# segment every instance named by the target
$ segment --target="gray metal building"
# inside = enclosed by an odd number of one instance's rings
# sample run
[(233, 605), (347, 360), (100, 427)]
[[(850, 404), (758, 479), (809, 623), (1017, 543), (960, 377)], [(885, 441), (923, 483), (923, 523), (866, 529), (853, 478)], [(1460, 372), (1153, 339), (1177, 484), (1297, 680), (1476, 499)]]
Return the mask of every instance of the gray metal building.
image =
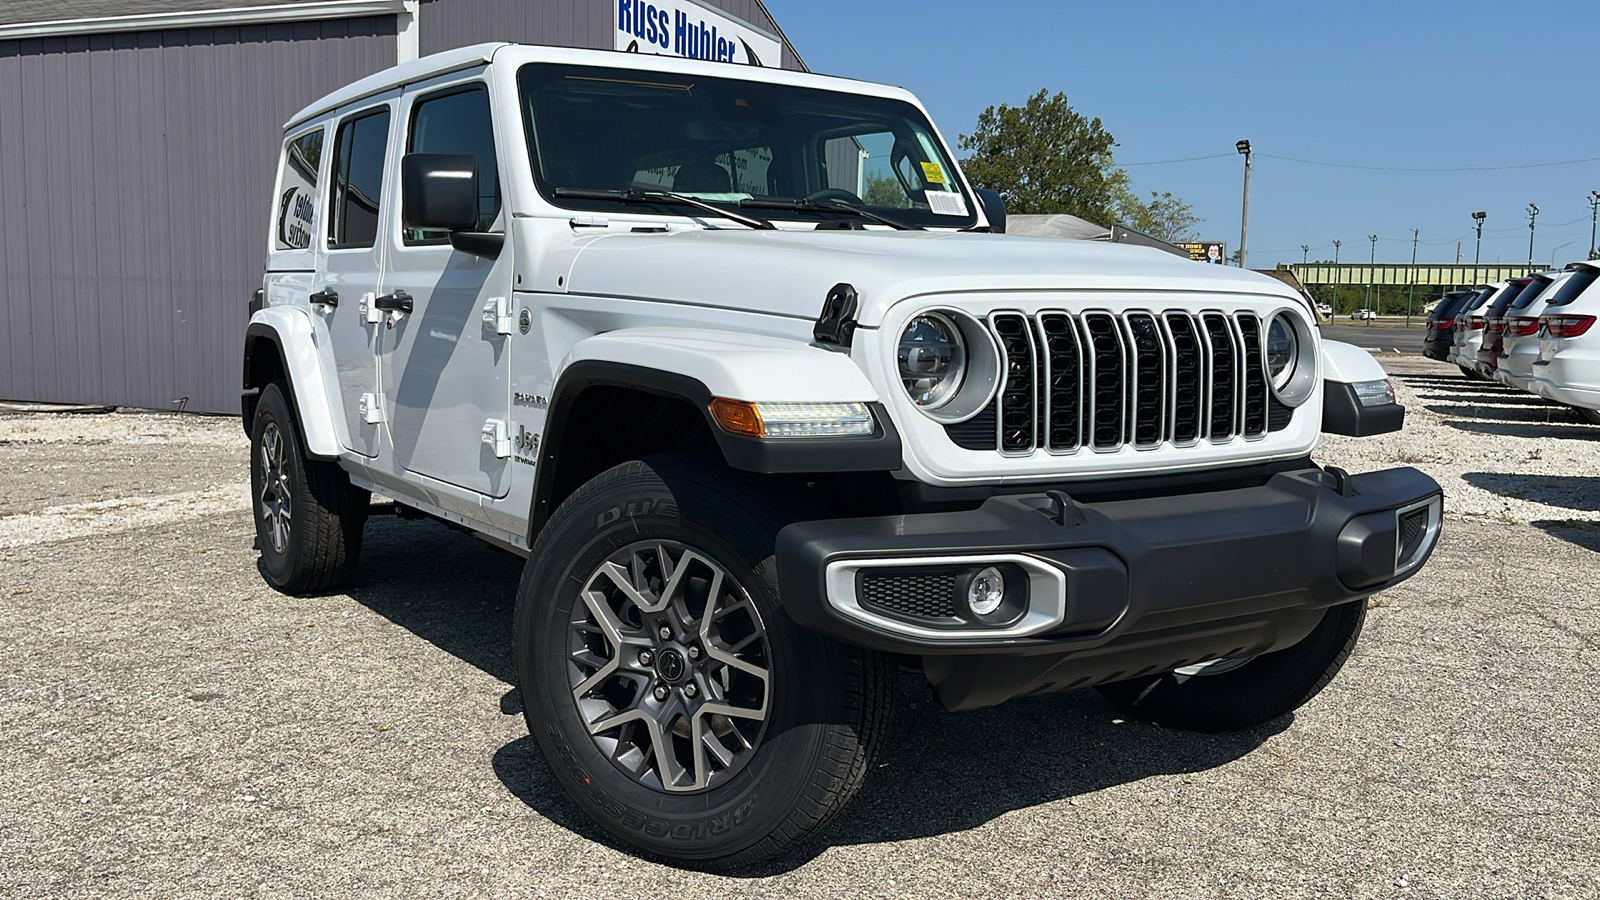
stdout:
[[(283, 122), (306, 103), (355, 79), (416, 56), (491, 40), (623, 50), (631, 0), (0, 0), (0, 399), (237, 413), (241, 349), (249, 294), (259, 285), (267, 238), (271, 185)], [(692, 15), (711, 16), (767, 36), (780, 51), (762, 64), (805, 68), (760, 0), (648, 0)]]

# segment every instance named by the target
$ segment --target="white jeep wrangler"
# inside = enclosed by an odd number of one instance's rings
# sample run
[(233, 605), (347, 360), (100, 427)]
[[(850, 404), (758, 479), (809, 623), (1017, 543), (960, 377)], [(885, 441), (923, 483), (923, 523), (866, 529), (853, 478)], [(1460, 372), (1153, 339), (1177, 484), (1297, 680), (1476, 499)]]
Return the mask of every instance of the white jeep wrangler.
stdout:
[(513, 641), (527, 722), (557, 779), (586, 813), (632, 850), (689, 865), (732, 868), (776, 856), (812, 834), (854, 796), (885, 738), (895, 671), (914, 668), (949, 709), (982, 708), (1014, 697), (1091, 686), (1136, 714), (1183, 729), (1243, 729), (1285, 714), (1317, 694), (1353, 650), (1369, 595), (1416, 573), (1434, 548), (1442, 516), (1439, 485), (1411, 468), (1355, 475), (1311, 462), (1320, 430), (1369, 435), (1399, 429), (1403, 416), (1381, 368), (1362, 350), (1321, 341), (1305, 300), (1275, 280), (1137, 247), (1005, 236), (1000, 198), (971, 188), (916, 98), (901, 89), (784, 71), (660, 57), (494, 44), (437, 54), (366, 78), (305, 108), (286, 126), (263, 287), (256, 295), (244, 347), (244, 401), (262, 567), (274, 587), (292, 593), (331, 590), (356, 564), (372, 491), (528, 559), (516, 600)]

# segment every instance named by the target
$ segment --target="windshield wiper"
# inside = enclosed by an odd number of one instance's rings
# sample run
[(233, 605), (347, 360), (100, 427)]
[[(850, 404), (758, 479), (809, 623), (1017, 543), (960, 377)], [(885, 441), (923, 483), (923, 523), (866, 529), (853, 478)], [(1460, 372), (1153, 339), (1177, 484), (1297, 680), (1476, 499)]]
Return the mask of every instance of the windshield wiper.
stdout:
[(761, 218), (740, 214), (692, 197), (667, 191), (631, 189), (627, 190), (589, 189), (557, 187), (552, 193), (559, 198), (610, 200), (635, 203), (656, 203), (667, 202), (696, 207), (758, 230), (775, 230), (776, 226)]
[(874, 222), (888, 226), (896, 230), (924, 230), (921, 226), (911, 225), (847, 203), (840, 200), (816, 200), (781, 198), (752, 198), (739, 201), (741, 207), (801, 210), (812, 210), (850, 212)]

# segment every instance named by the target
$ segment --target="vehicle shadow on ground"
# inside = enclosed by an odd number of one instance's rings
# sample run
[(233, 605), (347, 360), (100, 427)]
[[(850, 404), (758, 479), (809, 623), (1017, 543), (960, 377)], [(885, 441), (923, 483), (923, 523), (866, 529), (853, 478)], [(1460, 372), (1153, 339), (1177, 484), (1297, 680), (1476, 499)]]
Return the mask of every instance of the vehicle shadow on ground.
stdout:
[[(1202, 772), (1245, 756), (1292, 722), (1292, 716), (1253, 730), (1226, 735), (1205, 735), (1165, 729), (1130, 718), (1092, 690), (1034, 697), (975, 712), (951, 713), (939, 706), (920, 675), (905, 674), (897, 684), (897, 708), (888, 744), (857, 800), (821, 836), (782, 860), (740, 875), (758, 877), (794, 870), (833, 845), (895, 842), (970, 829), (1012, 811), (1067, 799), (1153, 776)], [(399, 626), (508, 685), (500, 710), (508, 716), (522, 713), (511, 656), (511, 615), (523, 561), (437, 523), (376, 515), (368, 522), (360, 569), (345, 590), (356, 601)], [(508, 790), (545, 818), (586, 838), (610, 842), (563, 794), (531, 737), (522, 737), (496, 751), (491, 766)]]
[(1462, 474), (1462, 479), (1472, 486), (1506, 497), (1575, 510), (1600, 511), (1600, 476), (1577, 476), (1471, 472)]
[(1530, 523), (1535, 527), (1540, 529), (1551, 535), (1581, 548), (1595, 552), (1600, 552), (1600, 523), (1592, 520), (1540, 520)]
[(1553, 438), (1579, 440), (1600, 440), (1600, 428), (1576, 420), (1570, 423), (1554, 422), (1527, 422), (1521, 423), (1505, 422), (1463, 421), (1451, 420), (1443, 423), (1450, 427), (1473, 433), (1523, 438)]
[(1581, 421), (1570, 408), (1547, 404), (1536, 406), (1502, 405), (1495, 401), (1484, 403), (1469, 401), (1450, 404), (1428, 404), (1423, 407), (1432, 412), (1446, 416), (1470, 416), (1475, 418), (1513, 422), (1556, 424)]
[[(903, 675), (898, 685), (897, 703), (890, 741), (855, 801), (819, 836), (777, 861), (731, 874), (737, 877), (769, 877), (798, 869), (832, 846), (898, 842), (973, 829), (1009, 812), (1064, 800), (1156, 776), (1203, 772), (1243, 757), (1292, 724), (1292, 715), (1249, 731), (1215, 735), (1169, 730), (1130, 718), (1091, 690), (1021, 699), (989, 710), (951, 714), (936, 703), (919, 675)], [(590, 839), (618, 846), (576, 808), (556, 784), (531, 736), (507, 744), (494, 755), (493, 769), (509, 790), (546, 819)]]
[(523, 560), (433, 521), (402, 520), (392, 515), (373, 515), (365, 531), (361, 562), (353, 581), (341, 589), (353, 599), (397, 625), (509, 685), (515, 682), (510, 646), (512, 609)]

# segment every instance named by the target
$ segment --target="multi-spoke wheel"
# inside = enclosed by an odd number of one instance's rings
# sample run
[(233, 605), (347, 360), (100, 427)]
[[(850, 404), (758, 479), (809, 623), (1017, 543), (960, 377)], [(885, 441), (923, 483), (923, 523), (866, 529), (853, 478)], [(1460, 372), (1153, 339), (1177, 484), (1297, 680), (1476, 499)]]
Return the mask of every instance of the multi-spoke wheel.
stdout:
[(629, 544), (610, 555), (587, 579), (580, 593), (583, 604), (571, 623), (569, 649), (572, 696), (591, 736), (610, 761), (643, 785), (669, 791), (698, 791), (723, 783), (742, 768), (759, 745), (766, 725), (770, 691), (769, 649), (762, 620), (737, 580), (715, 561), (677, 542), (656, 540)]
[(1367, 603), (1365, 599), (1330, 607), (1306, 638), (1286, 648), (1254, 657), (1221, 659), (1180, 668), (1170, 672), (1099, 686), (1101, 694), (1137, 715), (1171, 727), (1210, 732), (1237, 730), (1263, 724), (1297, 709), (1318, 694), (1333, 679), (1353, 650), (1363, 626)]
[(857, 791), (886, 730), (893, 666), (874, 654), (839, 645), (795, 626), (782, 611), (772, 556), (777, 530), (804, 514), (782, 489), (691, 455), (673, 455), (622, 465), (598, 476), (566, 500), (541, 533), (519, 587), (515, 624), (517, 663), (528, 724), (558, 780), (577, 804), (607, 831), (636, 851), (683, 864), (722, 868), (748, 864), (779, 855), (825, 824)]
[(251, 473), (258, 548), (262, 555), (262, 570), (271, 584), (289, 594), (325, 590), (338, 584), (357, 563), (369, 499), (368, 493), (351, 486), (347, 475), (334, 462), (308, 459), (302, 451), (296, 424), (281, 385), (273, 384), (264, 389), (258, 401), (252, 425)]

